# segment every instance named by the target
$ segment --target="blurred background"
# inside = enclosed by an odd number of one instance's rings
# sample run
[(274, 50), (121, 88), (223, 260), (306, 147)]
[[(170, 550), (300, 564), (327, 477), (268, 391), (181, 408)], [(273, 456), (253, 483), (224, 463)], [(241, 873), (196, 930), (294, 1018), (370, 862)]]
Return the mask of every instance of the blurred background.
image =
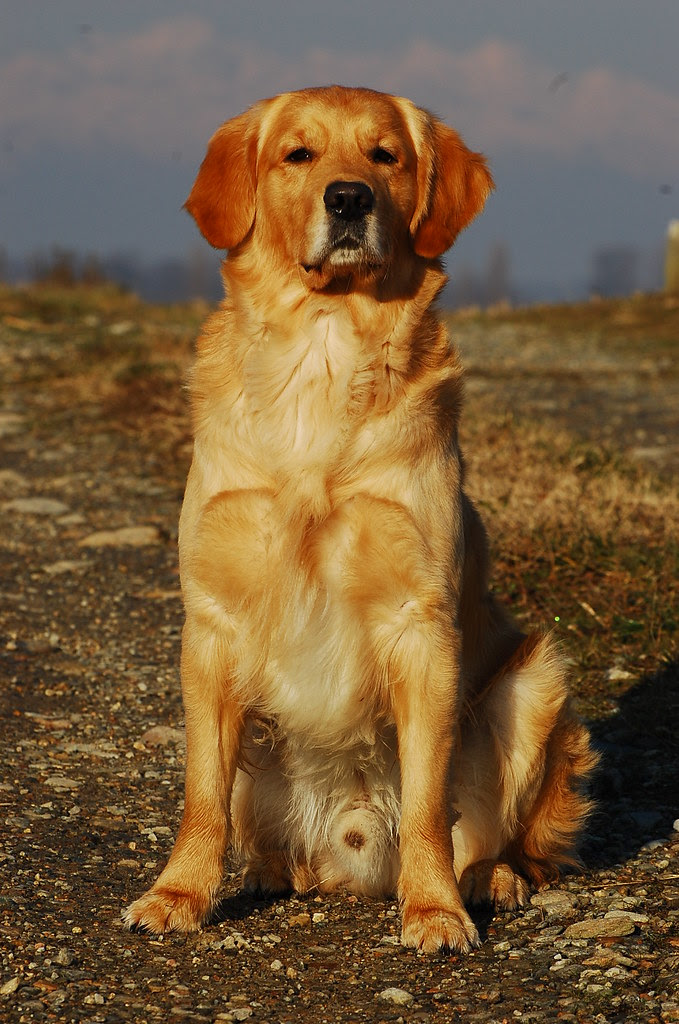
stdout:
[(574, 300), (592, 295), (613, 296), (661, 287), (667, 227), (679, 214), (679, 8), (676, 0), (453, 0), (285, 0), (146, 0), (30, 2), (0, 2), (0, 280), (113, 278), (147, 298), (162, 301), (219, 296), (218, 255), (205, 244), (182, 207), (210, 136), (217, 126), (258, 99), (283, 90), (336, 82), (405, 94), (456, 127), (471, 147), (487, 153), (498, 187), (483, 216), (466, 231), (447, 261), (452, 280), (445, 297), (448, 306)]

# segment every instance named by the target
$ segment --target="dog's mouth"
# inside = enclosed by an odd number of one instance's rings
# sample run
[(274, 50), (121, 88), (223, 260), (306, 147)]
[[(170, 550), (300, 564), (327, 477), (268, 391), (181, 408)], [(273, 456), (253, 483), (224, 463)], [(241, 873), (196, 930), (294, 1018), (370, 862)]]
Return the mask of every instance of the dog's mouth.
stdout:
[(385, 255), (381, 248), (370, 241), (362, 231), (358, 238), (355, 232), (346, 232), (326, 241), (321, 248), (312, 254), (312, 258), (300, 263), (306, 274), (319, 276), (328, 281), (334, 278), (359, 277), (374, 277), (384, 269), (386, 262)]

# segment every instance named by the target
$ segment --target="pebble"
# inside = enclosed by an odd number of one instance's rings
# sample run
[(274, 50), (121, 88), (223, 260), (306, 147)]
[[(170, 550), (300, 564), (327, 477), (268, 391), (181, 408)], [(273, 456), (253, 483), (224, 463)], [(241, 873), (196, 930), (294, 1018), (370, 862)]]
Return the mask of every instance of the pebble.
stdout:
[(140, 547), (160, 543), (160, 536), (156, 527), (150, 526), (137, 526), (135, 527), (125, 527), (114, 530), (99, 531), (89, 535), (79, 542), (79, 546), (97, 548), (125, 546)]
[(63, 515), (69, 511), (69, 507), (62, 502), (55, 499), (42, 497), (27, 497), (23, 498), (17, 498), (7, 502), (4, 506), (6, 510), (15, 511), (23, 514), (53, 516)]
[[(8, 469), (4, 469), (0, 471), (0, 491), (10, 492), (11, 491), (15, 492), (26, 489), (30, 486), (26, 477), (16, 471)], [(1, 425), (2, 418), (0, 415), (0, 436), (2, 436)]]
[(307, 913), (301, 913), (299, 914), (293, 915), (288, 918), (288, 924), (291, 926), (308, 926), (311, 922), (311, 916)]
[(82, 784), (80, 781), (72, 780), (62, 775), (53, 775), (48, 777), (44, 781), (44, 785), (48, 786), (53, 789), (65, 791), (79, 788)]
[(119, 337), (129, 333), (134, 330), (135, 324), (131, 321), (119, 321), (111, 324), (108, 328), (108, 333), (115, 337)]
[(414, 1001), (414, 997), (409, 991), (394, 987), (384, 989), (378, 993), (378, 998), (384, 1001), (393, 1003), (399, 1005), (408, 1005)]
[(626, 918), (637, 924), (647, 923), (649, 919), (648, 915), (641, 913), (624, 910), (612, 909), (605, 914), (604, 919)]
[(609, 918), (587, 919), (574, 923), (565, 929), (564, 938), (579, 939), (613, 937), (623, 937), (634, 933), (636, 925), (629, 915), (624, 914), (619, 917)]
[(22, 429), (24, 421), (23, 417), (19, 415), (11, 413), (0, 413), (0, 437), (17, 433)]
[(577, 899), (573, 895), (562, 890), (549, 890), (542, 892), (538, 892), (531, 897), (531, 905), (538, 907), (549, 917), (560, 917), (572, 910), (577, 904)]
[(84, 559), (80, 560), (60, 560), (43, 566), (42, 569), (48, 575), (58, 575), (75, 572), (84, 571), (91, 563), (89, 560)]
[(626, 681), (634, 678), (634, 674), (618, 666), (614, 666), (607, 671), (607, 679), (612, 682)]
[(0, 988), (0, 994), (5, 995), (13, 994), (19, 988), (20, 982), (20, 978), (16, 976), (3, 984)]
[(166, 746), (170, 744), (185, 744), (185, 731), (166, 726), (156, 726), (146, 731), (141, 737), (141, 742), (147, 746)]

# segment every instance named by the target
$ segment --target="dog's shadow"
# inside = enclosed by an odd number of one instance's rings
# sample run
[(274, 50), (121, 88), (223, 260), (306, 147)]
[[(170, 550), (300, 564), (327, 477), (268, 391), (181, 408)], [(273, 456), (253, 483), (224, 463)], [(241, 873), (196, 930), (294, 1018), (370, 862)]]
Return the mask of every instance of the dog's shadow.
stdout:
[(252, 895), (240, 890), (220, 899), (217, 903), (210, 918), (209, 924), (214, 925), (229, 921), (230, 922), (245, 920), (252, 916), (253, 912), (278, 904), (285, 899), (287, 895)]
[(643, 678), (620, 698), (615, 714), (590, 724), (594, 743), (602, 755), (592, 788), (596, 806), (582, 850), (583, 861), (589, 869), (613, 867), (631, 858), (649, 842), (667, 839), (679, 814), (679, 662), (673, 659), (653, 674)]

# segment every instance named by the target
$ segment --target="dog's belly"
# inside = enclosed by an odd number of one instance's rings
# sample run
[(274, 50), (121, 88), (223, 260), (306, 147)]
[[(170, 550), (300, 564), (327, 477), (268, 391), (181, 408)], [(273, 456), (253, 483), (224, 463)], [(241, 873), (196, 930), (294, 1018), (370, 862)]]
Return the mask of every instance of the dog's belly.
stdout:
[(432, 598), (425, 546), (406, 509), (364, 494), (338, 504), (323, 521), (304, 524), (292, 516), (285, 519), (275, 497), (268, 491), (238, 491), (219, 494), (204, 509), (190, 554), (181, 558), (188, 615), (195, 609), (210, 617), (211, 627), (230, 644), (233, 683), (246, 706), (277, 721), (284, 734), (304, 736), (308, 742), (335, 748), (372, 740), (377, 725), (389, 715), (389, 665), (394, 648), (413, 631), (426, 632), (427, 607)]

